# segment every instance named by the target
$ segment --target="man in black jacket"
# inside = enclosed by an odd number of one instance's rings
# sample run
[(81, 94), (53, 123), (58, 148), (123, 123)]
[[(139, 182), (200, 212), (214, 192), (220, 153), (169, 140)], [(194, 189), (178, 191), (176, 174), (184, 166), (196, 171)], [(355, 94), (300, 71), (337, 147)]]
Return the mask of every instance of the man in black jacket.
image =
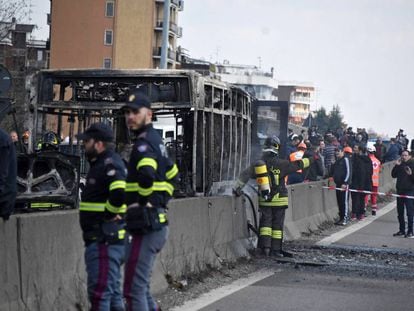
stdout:
[[(397, 178), (396, 186), (397, 194), (401, 195), (414, 196), (414, 162), (411, 158), (410, 153), (406, 150), (401, 153), (401, 158), (397, 160), (395, 165), (392, 170), (391, 174), (393, 178)], [(414, 203), (413, 199), (405, 198), (401, 197), (397, 199), (397, 207), (399, 226), (399, 231), (393, 235), (396, 236), (401, 236), (405, 235), (405, 237), (412, 238), (413, 236), (413, 225), (414, 207)], [(404, 206), (407, 211), (407, 221), (408, 229), (405, 234), (405, 231)]]
[(86, 178), (86, 184), (81, 196), (80, 211), (80, 223), (85, 244), (85, 259), (87, 275), (87, 289), (92, 311), (105, 310), (124, 311), (125, 307), (122, 297), (120, 284), (121, 280), (121, 266), (124, 260), (125, 250), (124, 242), (125, 238), (124, 222), (122, 215), (127, 211), (124, 203), (126, 183), (126, 168), (121, 158), (114, 150), (114, 134), (110, 126), (102, 123), (93, 123), (84, 133), (78, 134), (78, 139), (83, 141), (85, 148), (85, 154), (90, 164), (90, 169)]
[(1, 156), (0, 165), (0, 215), (4, 220), (8, 220), (14, 209), (14, 205), (17, 191), (16, 176), (17, 178), (17, 163), (14, 144), (8, 134), (0, 128), (0, 152)]
[[(370, 191), (372, 190), (372, 176), (373, 172), (372, 163), (371, 159), (366, 155), (366, 148), (360, 145), (355, 145), (353, 151), (352, 162), (353, 172), (351, 185), (351, 189)], [(352, 214), (351, 219), (353, 220), (357, 219), (362, 221), (365, 217), (365, 205), (364, 201), (366, 194), (358, 192), (351, 192), (352, 202)]]
[(336, 196), (338, 205), (339, 213), (339, 220), (334, 224), (339, 225), (346, 225), (349, 217), (349, 193), (348, 191), (352, 176), (352, 166), (350, 158), (352, 151), (351, 147), (346, 147), (345, 150), (338, 148), (335, 150), (337, 159), (331, 168), (331, 177), (332, 175), (337, 188), (342, 188), (342, 190), (336, 190)]

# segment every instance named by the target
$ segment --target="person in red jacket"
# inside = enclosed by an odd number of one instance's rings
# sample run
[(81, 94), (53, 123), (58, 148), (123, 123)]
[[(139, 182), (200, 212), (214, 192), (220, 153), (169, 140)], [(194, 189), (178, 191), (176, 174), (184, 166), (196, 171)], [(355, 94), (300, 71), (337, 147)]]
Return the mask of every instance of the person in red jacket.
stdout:
[(365, 207), (367, 207), (369, 199), (370, 197), (371, 199), (371, 212), (373, 216), (375, 216), (377, 211), (377, 196), (376, 192), (378, 192), (379, 182), (379, 176), (381, 168), (381, 163), (379, 159), (377, 159), (375, 155), (376, 149), (374, 146), (368, 146), (367, 150), (369, 154), (368, 155), (371, 160), (373, 168), (372, 181), (372, 194), (368, 195), (365, 196)]

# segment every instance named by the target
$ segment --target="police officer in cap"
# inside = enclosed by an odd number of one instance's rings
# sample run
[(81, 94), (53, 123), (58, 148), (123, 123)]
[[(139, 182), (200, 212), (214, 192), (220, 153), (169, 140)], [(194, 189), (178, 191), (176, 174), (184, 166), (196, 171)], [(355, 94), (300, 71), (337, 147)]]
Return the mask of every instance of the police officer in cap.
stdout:
[(124, 295), (128, 310), (136, 311), (159, 310), (150, 292), (150, 277), (156, 255), (163, 247), (166, 242), (168, 231), (166, 214), (167, 204), (173, 194), (175, 181), (178, 174), (178, 169), (168, 156), (161, 137), (152, 125), (152, 112), (149, 99), (143, 93), (134, 93), (129, 96), (126, 105), (122, 108), (125, 116), (126, 124), (136, 137), (128, 165), (126, 196), (127, 211), (126, 220), (127, 229), (132, 237), (126, 245), (126, 258), (124, 288)]
[(127, 209), (124, 204), (126, 181), (126, 168), (121, 158), (114, 150), (114, 135), (111, 127), (102, 123), (94, 123), (76, 138), (83, 141), (86, 157), (90, 164), (90, 168), (86, 180), (86, 185), (81, 195), (80, 212), (80, 223), (83, 233), (83, 237), (85, 244), (85, 259), (87, 274), (87, 283), (88, 295), (91, 305), (91, 310), (96, 311), (106, 310), (117, 311), (124, 311), (125, 307), (123, 301), (120, 284), (121, 278), (121, 266), (124, 260), (125, 250), (125, 233), (123, 216)]

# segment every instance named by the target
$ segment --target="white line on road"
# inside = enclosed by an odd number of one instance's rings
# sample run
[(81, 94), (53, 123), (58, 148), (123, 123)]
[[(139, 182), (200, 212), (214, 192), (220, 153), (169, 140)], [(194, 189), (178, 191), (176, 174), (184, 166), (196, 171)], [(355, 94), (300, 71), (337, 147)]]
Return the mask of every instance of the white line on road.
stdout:
[(275, 274), (275, 271), (264, 270), (252, 274), (245, 278), (240, 279), (228, 285), (220, 287), (202, 295), (198, 298), (193, 300), (187, 301), (184, 305), (173, 308), (172, 311), (192, 311), (199, 310), (221, 299), (234, 293), (255, 283), (262, 280)]
[(359, 230), (368, 225), (380, 217), (386, 214), (396, 207), (396, 202), (392, 202), (377, 211), (377, 215), (366, 218), (362, 221), (360, 221), (346, 228), (327, 237), (323, 239), (316, 243), (316, 245), (321, 246), (328, 246), (345, 237)]

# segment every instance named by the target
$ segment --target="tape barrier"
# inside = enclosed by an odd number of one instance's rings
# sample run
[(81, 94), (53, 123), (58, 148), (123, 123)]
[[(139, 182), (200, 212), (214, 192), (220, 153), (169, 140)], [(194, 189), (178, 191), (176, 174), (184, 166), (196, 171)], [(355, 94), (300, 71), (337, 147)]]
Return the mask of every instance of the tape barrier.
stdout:
[(366, 191), (366, 190), (351, 189), (347, 188), (348, 189), (338, 188), (334, 186), (324, 186), (322, 187), (323, 189), (336, 190), (351, 192), (354, 192), (368, 194), (372, 194), (384, 196), (401, 198), (414, 199), (414, 196), (402, 195), (395, 194), (390, 192), (389, 193), (379, 192)]

